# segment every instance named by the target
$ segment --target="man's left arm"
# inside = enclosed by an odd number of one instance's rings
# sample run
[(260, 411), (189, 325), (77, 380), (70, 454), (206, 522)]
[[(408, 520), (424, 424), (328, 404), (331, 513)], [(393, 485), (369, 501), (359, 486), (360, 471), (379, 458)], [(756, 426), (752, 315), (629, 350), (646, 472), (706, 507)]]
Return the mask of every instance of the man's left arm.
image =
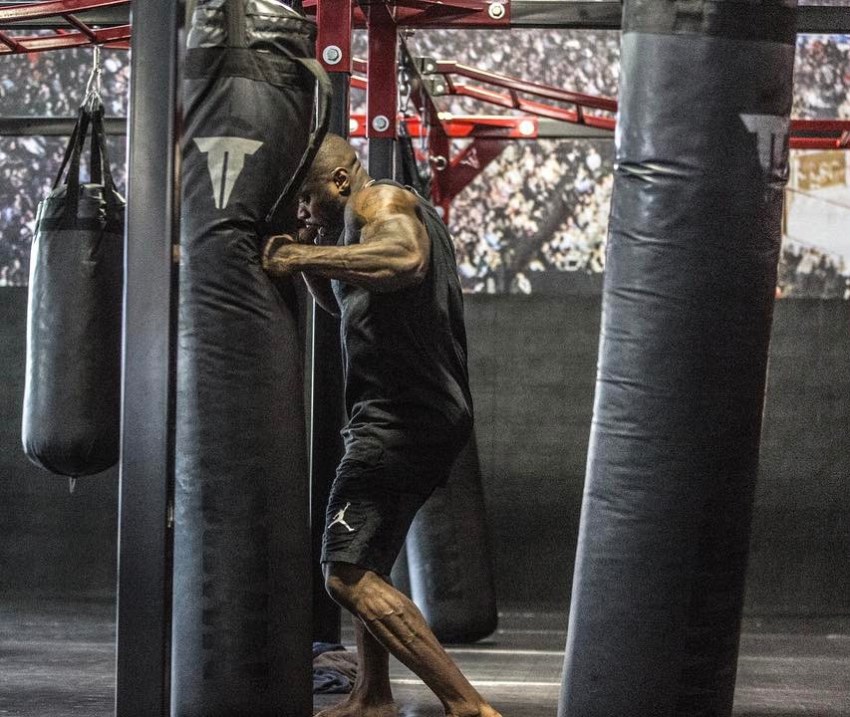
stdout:
[(389, 292), (419, 283), (425, 276), (430, 259), (430, 241), (424, 225), (418, 215), (416, 198), (408, 192), (389, 185), (380, 185), (361, 190), (361, 195), (353, 200), (353, 220), (360, 230), (360, 243), (344, 246), (313, 246), (301, 244), (290, 244), (279, 247), (266, 261), (266, 268), (273, 274), (287, 274), (299, 271), (345, 282), (376, 292)]

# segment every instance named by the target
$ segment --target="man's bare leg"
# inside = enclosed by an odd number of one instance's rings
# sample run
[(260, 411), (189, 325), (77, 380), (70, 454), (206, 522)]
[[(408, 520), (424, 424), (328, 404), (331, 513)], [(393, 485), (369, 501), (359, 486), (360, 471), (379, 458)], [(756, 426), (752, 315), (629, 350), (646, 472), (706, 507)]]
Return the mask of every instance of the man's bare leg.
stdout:
[(354, 616), (355, 638), (358, 656), (358, 674), (351, 693), (343, 702), (319, 713), (316, 717), (398, 717), (398, 712), (394, 704), (389, 677), (389, 653), (365, 628), (362, 622)]
[(448, 717), (500, 717), (499, 713), (488, 704), (463, 675), (439, 643), (418, 609), (408, 598), (373, 572), (364, 570), (356, 566), (340, 563), (331, 563), (326, 566), (326, 584), (331, 597), (361, 620), (368, 630), (381, 645), (421, 678), (442, 703)]

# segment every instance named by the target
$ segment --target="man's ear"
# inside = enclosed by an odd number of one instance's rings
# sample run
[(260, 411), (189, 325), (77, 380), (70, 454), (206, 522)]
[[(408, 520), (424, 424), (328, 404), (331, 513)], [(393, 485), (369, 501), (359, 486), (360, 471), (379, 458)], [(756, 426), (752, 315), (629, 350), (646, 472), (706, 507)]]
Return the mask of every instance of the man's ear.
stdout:
[(346, 195), (350, 194), (351, 188), (351, 180), (350, 175), (347, 169), (343, 167), (338, 167), (334, 169), (333, 176), (333, 180), (341, 195)]

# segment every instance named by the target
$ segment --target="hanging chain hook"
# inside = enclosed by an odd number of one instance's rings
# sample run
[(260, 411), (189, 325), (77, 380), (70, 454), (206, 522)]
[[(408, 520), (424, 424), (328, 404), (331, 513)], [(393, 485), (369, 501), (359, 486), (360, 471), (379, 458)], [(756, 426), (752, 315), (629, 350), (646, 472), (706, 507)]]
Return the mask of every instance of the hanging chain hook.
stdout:
[(399, 101), (399, 109), (403, 116), (407, 116), (410, 114), (409, 109), (412, 93), (412, 86), (410, 72), (406, 66), (402, 66), (399, 70), (399, 81), (398, 85)]
[(89, 112), (94, 112), (102, 102), (102, 76), (103, 70), (102, 63), (101, 50), (100, 46), (96, 45), (93, 48), (93, 59), (92, 70), (87, 83), (84, 101), (84, 105)]

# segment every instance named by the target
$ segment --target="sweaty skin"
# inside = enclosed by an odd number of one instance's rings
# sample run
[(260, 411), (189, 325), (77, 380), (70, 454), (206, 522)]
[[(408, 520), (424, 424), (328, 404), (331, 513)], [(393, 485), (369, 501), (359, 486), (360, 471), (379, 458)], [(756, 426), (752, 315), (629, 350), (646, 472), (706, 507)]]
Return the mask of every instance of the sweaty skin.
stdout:
[(344, 211), (345, 246), (313, 245), (302, 243), (308, 236), (320, 237), (322, 232), (314, 225), (305, 225), (305, 232), (299, 234), (299, 243), (284, 243), (266, 257), (266, 268), (273, 274), (289, 274), (297, 271), (304, 272), (313, 278), (337, 279), (376, 292), (394, 291), (422, 281), (426, 272), (430, 256), (430, 244), (424, 225), (418, 216), (416, 199), (408, 192), (393, 186), (374, 185), (357, 190)]
[[(391, 185), (374, 185), (348, 143), (333, 134), (326, 139), (303, 186), (297, 214), (301, 227), (296, 238), (286, 236), (272, 237), (266, 245), (263, 257), (264, 268), (272, 275), (286, 275), (300, 271), (318, 304), (333, 314), (340, 313), (329, 280), (335, 279), (376, 292), (390, 292), (422, 282), (429, 267), (431, 244), (414, 195)], [(418, 608), (382, 576), (351, 564), (332, 562), (325, 565), (326, 588), (335, 601), (354, 615), (359, 668), (353, 691), (342, 703), (320, 713), (317, 717), (398, 717), (389, 679), (388, 657), (390, 653), (419, 676), (440, 700), (448, 717), (501, 717), (471, 685), (439, 643)]]

